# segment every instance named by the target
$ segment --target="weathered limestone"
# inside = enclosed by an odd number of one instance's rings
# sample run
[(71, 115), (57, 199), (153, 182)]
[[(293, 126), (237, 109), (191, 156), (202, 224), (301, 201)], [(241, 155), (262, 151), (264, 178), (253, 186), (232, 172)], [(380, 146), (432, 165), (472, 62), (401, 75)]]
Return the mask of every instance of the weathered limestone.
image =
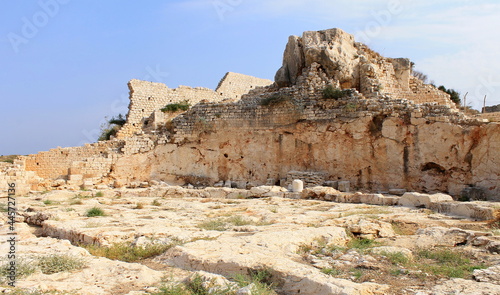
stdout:
[(302, 37), (290, 36), (284, 53), (283, 65), (276, 74), (275, 78), (276, 84), (280, 87), (286, 87), (296, 85), (304, 82), (299, 78), (301, 74), (319, 66), (318, 75), (323, 86), (330, 84), (342, 89), (355, 88), (367, 97), (376, 96), (382, 93), (387, 95), (409, 99), (417, 103), (435, 102), (444, 105), (455, 107), (447, 94), (430, 85), (426, 85), (411, 75), (412, 67), (409, 59), (401, 58), (394, 59), (390, 58), (384, 58), (364, 45), (355, 42), (354, 37), (339, 29), (328, 29), (330, 30), (304, 32)]

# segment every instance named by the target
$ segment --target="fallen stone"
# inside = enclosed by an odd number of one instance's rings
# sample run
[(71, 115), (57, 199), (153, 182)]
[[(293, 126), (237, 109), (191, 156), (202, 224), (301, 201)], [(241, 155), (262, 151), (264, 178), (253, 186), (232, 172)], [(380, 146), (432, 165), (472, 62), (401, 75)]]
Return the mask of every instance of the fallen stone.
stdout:
[(477, 269), (473, 271), (473, 276), (476, 281), (481, 282), (485, 282), (500, 285), (500, 265), (495, 265), (497, 266), (493, 266), (486, 269)]
[(338, 190), (341, 192), (349, 192), (350, 190), (350, 182), (348, 181), (339, 181), (338, 184)]

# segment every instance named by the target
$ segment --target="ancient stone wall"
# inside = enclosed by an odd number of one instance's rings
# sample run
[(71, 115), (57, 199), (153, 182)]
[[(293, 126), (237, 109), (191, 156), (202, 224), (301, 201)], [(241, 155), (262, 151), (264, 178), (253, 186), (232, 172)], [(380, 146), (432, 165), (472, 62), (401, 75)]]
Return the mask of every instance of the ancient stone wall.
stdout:
[(118, 131), (117, 138), (121, 139), (126, 138), (141, 132), (146, 122), (144, 120), (148, 118), (154, 111), (162, 108), (169, 104), (186, 101), (193, 105), (202, 100), (214, 101), (218, 101), (222, 100), (221, 96), (211, 89), (198, 87), (194, 88), (184, 86), (180, 86), (174, 89), (170, 88), (164, 84), (137, 80), (132, 80), (128, 83), (130, 91), (130, 100), (129, 111), (126, 124)]
[(226, 99), (239, 100), (243, 95), (247, 93), (252, 89), (259, 87), (263, 87), (268, 86), (274, 83), (273, 81), (267, 79), (263, 79), (245, 75), (236, 73), (228, 72), (221, 80), (215, 91), (219, 94)]
[(500, 122), (500, 112), (491, 112), (487, 113), (483, 113), (479, 115), (479, 117), (488, 120), (490, 122)]
[(484, 107), (483, 109), (483, 113), (489, 113), (500, 112), (500, 103), (499, 105), (489, 106)]
[(105, 141), (78, 147), (58, 148), (36, 154), (19, 157), (24, 163), (24, 169), (27, 171), (34, 171), (40, 177), (48, 179), (67, 179), (69, 175), (80, 175), (84, 178), (94, 178), (101, 177), (108, 174), (111, 168), (111, 165), (116, 158), (116, 155), (121, 149), (124, 143), (120, 141)]
[(9, 183), (15, 183), (16, 196), (18, 196), (27, 194), (30, 190), (38, 190), (38, 184), (41, 179), (37, 176), (35, 172), (31, 171), (26, 171), (19, 165), (19, 161), (17, 161), (13, 164), (5, 163), (0, 163), (0, 195), (4, 192), (4, 197), (7, 196), (7, 191), (9, 188)]
[(305, 93), (301, 90), (296, 88), (281, 88), (278, 92), (264, 93), (259, 94), (253, 93), (234, 103), (217, 103), (199, 104), (187, 112), (173, 119), (175, 133), (174, 137), (176, 142), (181, 142), (185, 140), (195, 140), (202, 134), (230, 128), (231, 129), (250, 130), (267, 129), (303, 121), (335, 120), (339, 118), (355, 118), (380, 115), (406, 117), (425, 117), (429, 120), (462, 124), (477, 121), (473, 119), (469, 119), (462, 113), (453, 108), (435, 103), (427, 103), (420, 105), (416, 105), (405, 99), (398, 100), (389, 98), (365, 99), (363, 95), (353, 89), (350, 95), (338, 100), (332, 99), (324, 99), (321, 89)]
[(130, 91), (130, 100), (129, 111), (126, 124), (118, 131), (117, 138), (121, 139), (129, 137), (142, 131), (150, 123), (147, 119), (151, 116), (154, 111), (157, 111), (169, 104), (186, 101), (191, 105), (195, 105), (201, 101), (218, 102), (229, 98), (235, 100), (240, 99), (242, 95), (258, 87), (267, 86), (273, 83), (269, 80), (257, 78), (250, 76), (228, 72), (221, 80), (216, 90), (199, 87), (193, 88), (185, 86), (180, 86), (174, 89), (170, 88), (164, 84), (137, 80), (132, 80), (128, 83)]

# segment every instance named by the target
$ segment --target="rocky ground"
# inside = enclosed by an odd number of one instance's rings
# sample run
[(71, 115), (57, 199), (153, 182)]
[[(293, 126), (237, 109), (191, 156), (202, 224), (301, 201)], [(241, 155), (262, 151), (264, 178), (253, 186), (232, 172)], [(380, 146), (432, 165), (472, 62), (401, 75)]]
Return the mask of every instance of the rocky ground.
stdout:
[[(255, 188), (251, 191), (225, 188), (186, 189), (161, 185), (143, 189), (113, 189), (82, 191), (57, 190), (17, 197), (18, 215), (16, 229), (18, 236), (18, 276), (17, 289), (4, 287), (2, 292), (15, 294), (297, 294), (500, 294), (500, 223), (494, 220), (478, 221), (444, 214), (425, 208), (374, 205), (302, 199), (312, 194), (288, 195), (281, 188)], [(7, 214), (2, 214), (2, 235), (8, 237)], [(4, 237), (0, 246), (0, 253), (7, 253), (9, 246)], [(496, 204), (484, 202), (476, 206), (496, 210)], [(353, 194), (344, 194), (338, 198), (349, 199)], [(394, 201), (400, 197), (390, 196)], [(299, 197), (294, 199), (282, 196)]]

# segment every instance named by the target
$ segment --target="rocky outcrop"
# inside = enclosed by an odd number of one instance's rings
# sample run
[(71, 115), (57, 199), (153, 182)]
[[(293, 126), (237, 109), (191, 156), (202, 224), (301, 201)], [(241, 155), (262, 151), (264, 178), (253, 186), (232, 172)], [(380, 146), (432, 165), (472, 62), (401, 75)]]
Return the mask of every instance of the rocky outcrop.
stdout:
[(354, 37), (340, 29), (331, 29), (320, 31), (308, 31), (303, 33), (302, 37), (290, 36), (284, 53), (282, 66), (275, 75), (275, 82), (278, 87), (300, 86), (307, 87), (314, 85), (318, 87), (324, 87), (329, 84), (337, 88), (346, 89), (354, 88), (367, 97), (374, 97), (382, 95), (387, 95), (393, 98), (403, 98), (412, 100), (416, 103), (431, 102), (454, 107), (448, 95), (430, 85), (426, 85), (411, 75), (412, 67), (411, 61), (406, 58), (385, 58), (374, 52), (365, 45), (355, 42)]

